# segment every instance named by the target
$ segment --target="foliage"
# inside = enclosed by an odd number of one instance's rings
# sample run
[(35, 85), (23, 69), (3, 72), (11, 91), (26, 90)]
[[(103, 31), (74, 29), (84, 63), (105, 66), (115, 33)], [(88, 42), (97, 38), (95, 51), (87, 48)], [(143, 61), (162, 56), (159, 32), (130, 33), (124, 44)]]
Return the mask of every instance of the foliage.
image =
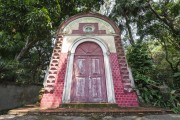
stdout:
[[(179, 84), (179, 79), (180, 81), (179, 74), (180, 73), (179, 70), (178, 63), (180, 56), (178, 51), (171, 46), (171, 44), (166, 44), (166, 50), (164, 50), (164, 45), (161, 44), (160, 41), (154, 41), (149, 45), (151, 48), (151, 57), (153, 58), (154, 64), (154, 68), (155, 66), (154, 72), (153, 79), (157, 79), (157, 80), (161, 81), (161, 83), (165, 82), (170, 86), (168, 87), (174, 88), (178, 88)], [(159, 73), (157, 74), (155, 76), (155, 73)]]
[(48, 65), (50, 58), (55, 36), (55, 32), (61, 22), (69, 17), (80, 12), (90, 11), (90, 10), (94, 11), (99, 9), (100, 5), (103, 4), (103, 0), (90, 0), (92, 1), (86, 0), (69, 0), (71, 1), (63, 0), (4, 0), (0, 0), (0, 61), (0, 82), (2, 83), (7, 82), (23, 84), (41, 83), (44, 77), (45, 71)]
[(136, 44), (131, 47), (129, 47), (127, 55), (127, 58), (131, 67), (134, 69), (135, 69), (135, 71), (133, 70), (131, 71), (135, 72), (139, 72), (145, 75), (146, 74), (148, 74), (150, 69), (152, 68), (152, 60), (149, 55), (148, 52), (148, 48), (147, 44), (139, 43)]
[(137, 89), (140, 91), (141, 95), (145, 102), (152, 102), (155, 97), (156, 97), (157, 91), (149, 90), (152, 87), (148, 85), (155, 84), (157, 84), (152, 80), (150, 79), (149, 75), (151, 71), (152, 67), (152, 60), (148, 54), (148, 48), (146, 44), (139, 43), (133, 46), (128, 48), (127, 55), (127, 59), (132, 70), (133, 75), (135, 80), (135, 84), (137, 85)]
[[(0, 1), (1, 6), (0, 7), (0, 13), (2, 17), (0, 19), (1, 22), (0, 27), (1, 28), (0, 35), (0, 44), (1, 42), (0, 50), (0, 54), (3, 60), (3, 65), (2, 67), (6, 68), (6, 72), (1, 71), (1, 79), (0, 77), (1, 82), (7, 82), (28, 83), (32, 83), (35, 81), (39, 80), (39, 77), (33, 78), (36, 77), (32, 74), (38, 74), (35, 76), (41, 76), (37, 69), (43, 69), (44, 63), (45, 61), (49, 60), (50, 54), (48, 51), (52, 49), (49, 47), (52, 43), (50, 41), (52, 35), (51, 34), (52, 27), (51, 24), (51, 18), (55, 17), (58, 12), (60, 12), (60, 9), (56, 9), (53, 14), (52, 13), (50, 17), (50, 13), (48, 10), (49, 7), (56, 7), (56, 0), (52, 5), (48, 3), (36, 1), (31, 1), (27, 0), (23, 1), (17, 0), (11, 1)], [(46, 54), (39, 54), (40, 51), (48, 53)], [(44, 60), (39, 61), (39, 60), (42, 55)]]
[(173, 108), (173, 112), (177, 114), (180, 114), (180, 106)]
[[(149, 51), (149, 47), (147, 46), (151, 46), (147, 43), (138, 43), (134, 45), (127, 48), (127, 57), (129, 64), (131, 67), (135, 82), (137, 88), (140, 93), (142, 98), (143, 98), (143, 101), (140, 102), (144, 103), (143, 102), (151, 104), (155, 106), (168, 107), (168, 108), (177, 107), (177, 106), (179, 103), (179, 92), (175, 86), (173, 86), (169, 85), (169, 81), (163, 80), (165, 79), (164, 77), (160, 79), (160, 78), (156, 76), (159, 76), (159, 74), (163, 74), (161, 68), (159, 68), (159, 60), (157, 60), (157, 58), (153, 58), (150, 53)], [(167, 70), (168, 69), (167, 63), (165, 60), (166, 64), (163, 64)], [(155, 60), (156, 59), (157, 63), (154, 62)], [(167, 85), (168, 83), (168, 87)]]
[[(180, 100), (180, 93), (179, 89), (180, 85), (180, 53), (179, 55), (180, 47), (180, 41), (179, 37), (180, 29), (179, 23), (180, 19), (179, 17), (180, 9), (180, 0), (157, 0), (159, 1), (151, 0), (116, 0), (116, 4), (115, 4), (111, 13), (109, 17), (114, 20), (118, 24), (122, 31), (123, 37), (124, 42), (127, 49), (127, 56), (129, 64), (132, 70), (133, 76), (135, 80), (136, 85), (145, 103), (150, 103), (155, 106), (172, 107), (176, 107)], [(167, 93), (164, 93), (159, 89), (166, 86)], [(174, 93), (171, 91), (175, 91)]]

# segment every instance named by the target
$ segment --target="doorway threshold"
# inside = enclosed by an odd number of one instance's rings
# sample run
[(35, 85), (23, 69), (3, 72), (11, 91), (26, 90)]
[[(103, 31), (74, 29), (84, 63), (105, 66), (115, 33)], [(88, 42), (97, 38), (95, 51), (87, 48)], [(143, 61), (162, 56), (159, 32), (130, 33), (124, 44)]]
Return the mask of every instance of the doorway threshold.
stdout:
[(118, 105), (115, 103), (64, 103), (59, 106), (62, 108), (118, 108)]

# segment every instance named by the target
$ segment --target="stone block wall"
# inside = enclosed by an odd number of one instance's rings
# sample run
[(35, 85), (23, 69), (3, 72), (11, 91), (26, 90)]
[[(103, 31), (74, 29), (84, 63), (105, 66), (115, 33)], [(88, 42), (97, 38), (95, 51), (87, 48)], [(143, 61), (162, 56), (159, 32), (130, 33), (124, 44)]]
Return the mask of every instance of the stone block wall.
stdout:
[(43, 86), (37, 86), (33, 85), (25, 86), (9, 85), (0, 85), (0, 111), (3, 110), (11, 109), (17, 107), (27, 104), (33, 104), (38, 101), (39, 92), (42, 87)]

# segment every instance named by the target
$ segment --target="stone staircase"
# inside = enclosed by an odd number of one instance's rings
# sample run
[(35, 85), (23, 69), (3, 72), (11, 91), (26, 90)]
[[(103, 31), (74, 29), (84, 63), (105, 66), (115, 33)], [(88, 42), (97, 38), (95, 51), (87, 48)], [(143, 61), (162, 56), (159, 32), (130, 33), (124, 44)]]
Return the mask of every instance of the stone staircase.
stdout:
[(81, 115), (90, 116), (95, 114), (117, 116), (136, 115), (155, 114), (159, 114), (172, 113), (172, 111), (170, 110), (160, 108), (150, 107), (144, 107), (122, 108), (116, 106), (118, 105), (114, 104), (105, 104), (101, 103), (103, 104), (63, 104), (60, 108), (52, 109), (40, 109), (39, 106), (33, 105), (28, 105), (21, 108), (13, 109), (8, 111), (8, 114), (12, 114), (14, 115), (21, 114), (40, 115), (52, 115), (71, 116), (77, 116)]

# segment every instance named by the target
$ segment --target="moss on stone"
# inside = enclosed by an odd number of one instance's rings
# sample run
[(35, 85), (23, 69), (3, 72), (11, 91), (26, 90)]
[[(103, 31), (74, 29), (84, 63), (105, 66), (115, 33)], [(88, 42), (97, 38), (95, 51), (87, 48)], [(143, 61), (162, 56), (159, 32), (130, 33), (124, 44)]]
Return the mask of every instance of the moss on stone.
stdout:
[(117, 104), (113, 104), (99, 103), (100, 104), (94, 103), (75, 103), (77, 104), (73, 103), (68, 103), (70, 104), (61, 104), (61, 107), (75, 108), (105, 108), (103, 107), (112, 108), (118, 108), (118, 105)]

